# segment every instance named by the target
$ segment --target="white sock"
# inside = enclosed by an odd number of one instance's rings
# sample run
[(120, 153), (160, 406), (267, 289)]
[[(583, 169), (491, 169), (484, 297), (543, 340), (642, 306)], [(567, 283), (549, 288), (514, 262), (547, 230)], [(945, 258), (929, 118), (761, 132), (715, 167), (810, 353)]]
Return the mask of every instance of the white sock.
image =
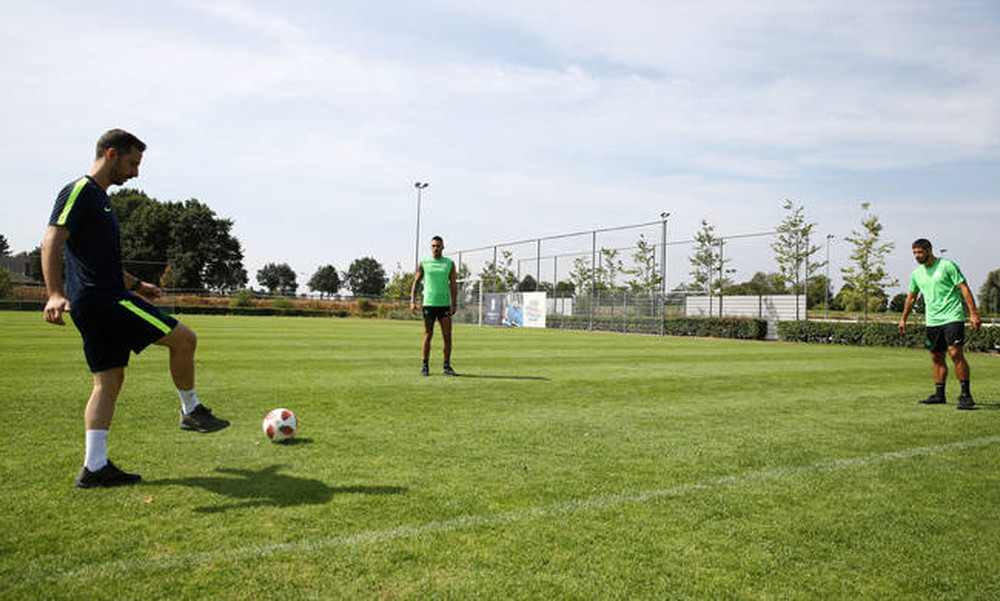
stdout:
[(178, 389), (178, 393), (182, 406), (182, 410), (185, 415), (189, 415), (197, 406), (201, 404), (197, 396), (196, 390), (193, 387), (191, 390), (183, 391)]
[(90, 472), (96, 472), (108, 464), (107, 444), (108, 430), (95, 430), (86, 430), (85, 435), (85, 458), (84, 465)]

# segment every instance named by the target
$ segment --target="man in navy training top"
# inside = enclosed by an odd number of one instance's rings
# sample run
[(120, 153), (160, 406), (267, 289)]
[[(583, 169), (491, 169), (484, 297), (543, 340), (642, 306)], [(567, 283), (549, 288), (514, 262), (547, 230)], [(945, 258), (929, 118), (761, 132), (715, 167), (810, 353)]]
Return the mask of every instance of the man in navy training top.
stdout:
[[(97, 143), (96, 158), (88, 174), (66, 185), (57, 197), (42, 244), (42, 266), (48, 298), (44, 311), (45, 321), (64, 326), (63, 312), (69, 312), (82, 337), (85, 357), (93, 376), (93, 388), (84, 412), (85, 438), (85, 460), (74, 485), (81, 488), (114, 486), (137, 483), (142, 477), (121, 470), (108, 459), (107, 438), (117, 399), (122, 387), (131, 351), (138, 353), (152, 343), (169, 348), (169, 369), (181, 401), (180, 425), (182, 429), (206, 433), (221, 430), (229, 425), (228, 421), (215, 417), (198, 399), (195, 389), (194, 355), (197, 339), (193, 331), (150, 303), (162, 294), (161, 289), (124, 271), (122, 267), (119, 222), (106, 191), (110, 185), (121, 185), (136, 176), (146, 145), (132, 134), (118, 128), (105, 133)], [(65, 247), (65, 291), (63, 283), (63, 259)]]

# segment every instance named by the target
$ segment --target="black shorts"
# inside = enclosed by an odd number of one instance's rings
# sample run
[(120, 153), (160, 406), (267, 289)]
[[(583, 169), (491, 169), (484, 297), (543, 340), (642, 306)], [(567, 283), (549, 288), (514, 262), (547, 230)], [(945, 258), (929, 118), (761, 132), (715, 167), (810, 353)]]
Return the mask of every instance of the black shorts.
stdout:
[(930, 326), (926, 328), (926, 339), (925, 344), (928, 350), (933, 353), (941, 353), (947, 351), (948, 347), (955, 346), (962, 346), (964, 342), (965, 325), (964, 322), (951, 322), (938, 326)]
[(431, 324), (435, 321), (441, 321), (442, 319), (450, 317), (450, 306), (424, 306), (422, 309), (423, 317), (425, 324)]
[(84, 352), (90, 370), (95, 373), (128, 365), (130, 352), (138, 353), (170, 332), (178, 324), (177, 320), (138, 296), (132, 295), (128, 298), (118, 299), (78, 301), (72, 305), (71, 316), (83, 339)]

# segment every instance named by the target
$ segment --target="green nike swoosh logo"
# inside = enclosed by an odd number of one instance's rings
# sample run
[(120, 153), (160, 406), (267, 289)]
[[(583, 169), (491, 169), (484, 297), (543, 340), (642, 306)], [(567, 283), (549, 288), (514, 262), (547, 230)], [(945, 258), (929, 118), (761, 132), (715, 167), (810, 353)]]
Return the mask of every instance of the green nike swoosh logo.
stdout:
[(105, 206), (104, 209), (105, 212), (111, 212), (112, 209), (111, 206)]

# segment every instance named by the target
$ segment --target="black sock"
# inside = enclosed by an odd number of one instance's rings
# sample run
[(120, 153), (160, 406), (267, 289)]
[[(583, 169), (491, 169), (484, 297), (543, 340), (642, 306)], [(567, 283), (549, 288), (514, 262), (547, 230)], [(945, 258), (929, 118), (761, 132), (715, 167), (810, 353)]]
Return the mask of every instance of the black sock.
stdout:
[(422, 362), (423, 366), (428, 366), (429, 360), (427, 359), (423, 359)]
[(961, 389), (961, 394), (964, 396), (971, 396), (969, 388), (969, 380), (960, 381)]
[(936, 383), (936, 389), (935, 396), (939, 398), (945, 398), (945, 389), (946, 383)]

